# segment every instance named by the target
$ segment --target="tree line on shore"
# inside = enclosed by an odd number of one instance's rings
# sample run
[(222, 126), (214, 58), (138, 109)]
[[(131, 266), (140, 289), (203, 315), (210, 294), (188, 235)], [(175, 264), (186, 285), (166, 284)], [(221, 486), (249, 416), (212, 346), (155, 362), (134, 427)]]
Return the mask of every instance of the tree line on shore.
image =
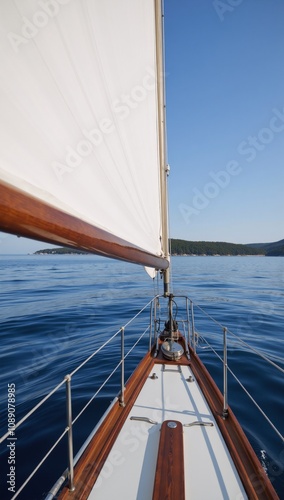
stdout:
[(178, 239), (171, 239), (171, 255), (206, 255), (210, 256), (217, 255), (265, 255), (265, 251), (260, 248), (253, 248), (246, 245), (221, 242), (195, 241), (189, 241)]
[[(243, 244), (236, 244), (224, 242), (192, 241), (190, 241), (179, 239), (170, 239), (170, 251), (171, 255), (206, 255), (210, 256), (219, 255), (225, 256), (230, 255), (234, 256), (239, 255), (255, 255), (278, 256), (284, 256), (284, 239), (274, 243), (268, 243), (264, 244), (258, 243), (245, 245)], [(86, 254), (89, 252), (86, 252), (72, 248), (64, 247), (56, 247), (54, 248), (45, 249), (34, 252), (37, 254)]]

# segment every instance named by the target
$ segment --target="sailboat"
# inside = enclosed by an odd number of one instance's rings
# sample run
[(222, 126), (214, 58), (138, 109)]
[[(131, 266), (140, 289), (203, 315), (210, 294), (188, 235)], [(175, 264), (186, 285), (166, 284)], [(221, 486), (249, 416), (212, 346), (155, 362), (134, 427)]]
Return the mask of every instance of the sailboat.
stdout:
[[(47, 497), (65, 499), (105, 498), (171, 500), (215, 498), (279, 498), (227, 402), (226, 328), (224, 328), (224, 395), (219, 390), (197, 354), (192, 302), (184, 296), (188, 335), (182, 332), (174, 310), (177, 299), (170, 291), (170, 261), (168, 223), (167, 180), (170, 168), (167, 164), (163, 37), (163, 8), (161, 0), (22, 0), (18, 2), (1, 0), (1, 27), (2, 95), (1, 132), (4, 139), (1, 149), (0, 182), (0, 231), (51, 243), (67, 246), (145, 266), (150, 274), (161, 273), (165, 292), (150, 303), (149, 350), (126, 383), (124, 377), (124, 326), (121, 330), (121, 387), (119, 393), (75, 457), (73, 453), (73, 429), (70, 373), (59, 385), (66, 384), (67, 426), (62, 435), (68, 435), (68, 462)], [(166, 302), (164, 328), (157, 328), (161, 300)], [(124, 453), (125, 444), (131, 437), (131, 453)], [(13, 498), (21, 494), (25, 484), (18, 489)], [(113, 471), (107, 479), (110, 463)]]

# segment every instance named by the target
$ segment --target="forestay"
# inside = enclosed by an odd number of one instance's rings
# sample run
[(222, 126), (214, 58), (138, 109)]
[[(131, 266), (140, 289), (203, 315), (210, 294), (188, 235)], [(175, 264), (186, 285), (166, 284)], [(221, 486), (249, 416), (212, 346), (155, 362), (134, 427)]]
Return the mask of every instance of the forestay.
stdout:
[[(39, 0), (2, 0), (0, 7), (1, 39), (1, 133), (2, 137), (0, 171), (1, 181), (13, 186), (55, 208), (116, 236), (156, 256), (163, 255), (162, 243), (160, 177), (164, 168), (160, 161), (160, 151), (158, 97), (159, 77), (156, 60), (155, 0)], [(0, 224), (2, 230), (8, 229)]]

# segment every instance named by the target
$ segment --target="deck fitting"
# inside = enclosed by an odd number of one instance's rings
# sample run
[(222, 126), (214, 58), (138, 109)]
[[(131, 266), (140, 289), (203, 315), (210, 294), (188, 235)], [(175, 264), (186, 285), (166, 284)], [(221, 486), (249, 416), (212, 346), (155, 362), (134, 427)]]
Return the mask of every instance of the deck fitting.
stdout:
[(228, 418), (229, 414), (229, 413), (228, 409), (223, 409), (222, 416), (223, 420), (226, 420)]
[(177, 428), (177, 423), (173, 421), (169, 421), (167, 424), (168, 427), (172, 429)]

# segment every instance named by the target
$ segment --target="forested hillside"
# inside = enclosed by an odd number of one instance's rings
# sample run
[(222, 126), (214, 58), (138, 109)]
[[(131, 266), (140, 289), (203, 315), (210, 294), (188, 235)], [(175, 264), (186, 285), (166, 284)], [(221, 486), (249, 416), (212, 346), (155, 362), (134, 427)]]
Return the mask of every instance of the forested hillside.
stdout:
[(284, 256), (284, 239), (281, 240), (276, 242), (268, 243), (260, 243), (246, 245), (253, 248), (262, 249), (265, 253), (266, 256)]
[(193, 241), (189, 241), (177, 239), (171, 239), (171, 254), (174, 255), (265, 255), (265, 251), (260, 248), (253, 248), (246, 245), (237, 244), (222, 242)]
[[(211, 256), (216, 255), (255, 255), (278, 256), (284, 256), (284, 240), (273, 243), (258, 243), (247, 245), (236, 244), (224, 242), (192, 241), (177, 239), (170, 239), (170, 253), (173, 255), (207, 255)], [(55, 248), (39, 250), (34, 254), (83, 254), (87, 252), (65, 247), (57, 247)]]

